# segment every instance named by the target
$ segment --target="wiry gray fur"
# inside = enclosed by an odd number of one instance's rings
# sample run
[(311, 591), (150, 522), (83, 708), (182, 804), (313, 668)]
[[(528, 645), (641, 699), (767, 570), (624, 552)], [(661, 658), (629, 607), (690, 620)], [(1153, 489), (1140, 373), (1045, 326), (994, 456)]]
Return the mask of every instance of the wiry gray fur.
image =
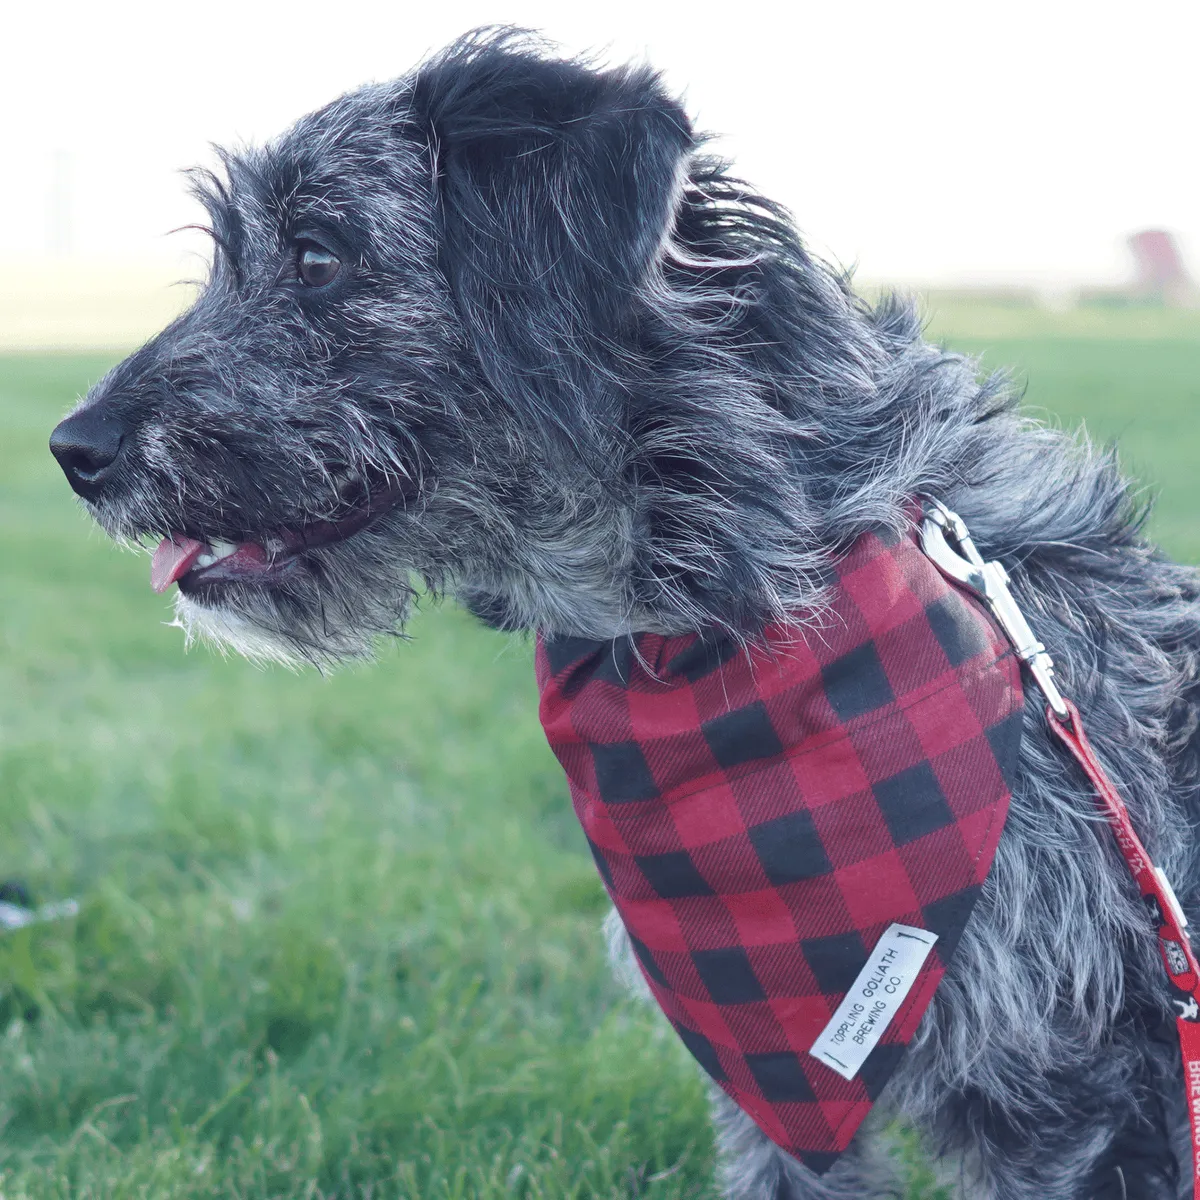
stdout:
[[(366, 653), (374, 636), (401, 627), (416, 580), (456, 595), (499, 627), (604, 637), (721, 627), (751, 639), (766, 621), (811, 610), (829, 554), (872, 526), (903, 527), (908, 498), (932, 492), (965, 517), (985, 554), (1003, 559), (1146, 843), (1197, 915), (1198, 578), (1143, 541), (1140, 510), (1111, 457), (1020, 415), (1003, 380), (979, 380), (974, 363), (926, 342), (908, 305), (889, 298), (872, 308), (802, 248), (785, 214), (726, 175), (649, 70), (606, 71), (555, 59), (526, 38), (484, 35), (466, 39), (406, 78), (344, 96), (262, 149), (225, 157), (224, 173), (199, 179), (218, 244), (211, 281), (194, 308), (100, 383), (82, 408), (122, 427), (121, 455), (87, 499), (98, 521), (122, 539), (178, 533), (261, 543), (389, 492), (403, 498), (355, 536), (308, 552), (271, 588), (244, 581), (179, 599), (186, 627), (259, 654), (324, 662)], [(890, 1113), (914, 1122), (969, 1196), (1029, 1200), (1130, 1196), (1190, 1195), (1190, 1181), (1165, 1146), (1185, 1138), (1178, 1053), (1160, 1033), (1172, 1014), (1150, 925), (1084, 781), (1049, 739), (1036, 695), (1030, 696), (1022, 767), (1005, 833), (983, 896), (913, 1048), (851, 1154), (820, 1182), (719, 1100), (716, 1106), (726, 1192), (746, 1200), (888, 1196), (872, 1150)], [(297, 238), (317, 238), (340, 254), (347, 275), (321, 296), (297, 288), (294, 258)]]

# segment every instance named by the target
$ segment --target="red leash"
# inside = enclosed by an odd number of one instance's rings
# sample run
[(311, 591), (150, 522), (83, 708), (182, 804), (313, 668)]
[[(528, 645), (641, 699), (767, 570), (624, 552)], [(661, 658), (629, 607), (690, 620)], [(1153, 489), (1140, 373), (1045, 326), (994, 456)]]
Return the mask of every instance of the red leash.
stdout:
[(1128, 809), (1099, 762), (1085, 734), (1079, 712), (1071, 701), (1065, 700), (1069, 716), (1063, 721), (1048, 705), (1046, 714), (1051, 728), (1075, 758), (1095, 788), (1128, 869), (1155, 916), (1162, 960), (1172, 985), (1181, 995), (1174, 1002), (1179, 1011), (1176, 1021), (1180, 1042), (1192, 1138), (1192, 1162), (1194, 1189), (1200, 1196), (1200, 970), (1186, 930), (1187, 920), (1164, 873), (1154, 865), (1133, 826)]
[(1178, 996), (1172, 1000), (1178, 1010), (1176, 1021), (1181, 1050), (1192, 1141), (1192, 1173), (1195, 1195), (1200, 1199), (1200, 968), (1186, 932), (1187, 919), (1164, 872), (1154, 865), (1135, 830), (1126, 805), (1100, 763), (1085, 734), (1078, 709), (1055, 686), (1053, 662), (1023, 617), (1008, 587), (1008, 576), (999, 562), (985, 562), (974, 545), (963, 520), (937, 501), (927, 501), (922, 527), (922, 547), (943, 573), (973, 591), (987, 605), (1048, 700), (1046, 712), (1051, 729), (1080, 765), (1099, 796), (1105, 816), (1129, 870), (1155, 920), (1163, 965)]

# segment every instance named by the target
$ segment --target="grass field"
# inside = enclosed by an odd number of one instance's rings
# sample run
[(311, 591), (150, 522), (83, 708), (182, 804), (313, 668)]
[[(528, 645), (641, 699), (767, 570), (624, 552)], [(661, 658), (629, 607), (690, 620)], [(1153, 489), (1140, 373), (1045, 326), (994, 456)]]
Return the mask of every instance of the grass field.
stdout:
[[(79, 898), (79, 917), (0, 937), (0, 1197), (74, 1197), (710, 1197), (711, 1145), (700, 1084), (683, 1050), (609, 981), (596, 932), (604, 897), (570, 814), (564, 782), (540, 735), (528, 646), (485, 631), (452, 609), (418, 616), (412, 644), (385, 649), (379, 665), (327, 678), (262, 670), (183, 649), (164, 600), (149, 591), (147, 561), (118, 553), (85, 523), (44, 448), (53, 421), (109, 360), (65, 356), (0, 360), (0, 877), (23, 877), (40, 899)], [(1200, 321), (1171, 314), (1106, 313), (1094, 320), (951, 310), (934, 316), (950, 340), (1029, 373), (1028, 403), (1124, 443), (1132, 466), (1163, 493), (1156, 529), (1172, 552), (1200, 560), (1197, 412), (1200, 408)], [(936, 1195), (915, 1167), (911, 1198)]]

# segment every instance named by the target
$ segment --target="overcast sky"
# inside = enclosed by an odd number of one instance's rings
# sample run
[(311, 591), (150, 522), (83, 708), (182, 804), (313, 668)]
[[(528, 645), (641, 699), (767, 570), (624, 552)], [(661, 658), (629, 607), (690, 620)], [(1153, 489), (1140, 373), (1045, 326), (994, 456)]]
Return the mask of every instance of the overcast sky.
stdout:
[(478, 24), (509, 23), (540, 28), (568, 49), (603, 48), (612, 60), (646, 58), (658, 67), (746, 178), (791, 207), (811, 244), (870, 278), (923, 282), (1010, 280), (1058, 285), (1120, 279), (1128, 270), (1122, 238), (1137, 227), (1164, 226), (1180, 234), (1193, 261), (1200, 250), (1200, 86), (1200, 1), (939, 0), (686, 4), (636, 0), (575, 3), (540, 0), (361, 0), (179, 3), (89, 0), (86, 4), (25, 3), (4, 17), (5, 64), (0, 79), (0, 249), (17, 256), (59, 252), (136, 258), (177, 253), (186, 243), (166, 231), (196, 218), (178, 169), (212, 160), (208, 143), (262, 140), (342, 90), (401, 73), (431, 49)]

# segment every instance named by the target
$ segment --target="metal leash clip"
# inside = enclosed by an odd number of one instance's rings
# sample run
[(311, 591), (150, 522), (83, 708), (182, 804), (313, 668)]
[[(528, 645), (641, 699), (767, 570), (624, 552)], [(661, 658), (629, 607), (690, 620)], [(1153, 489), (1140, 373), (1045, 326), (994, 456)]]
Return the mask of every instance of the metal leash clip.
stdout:
[(1008, 576), (1000, 561), (986, 562), (975, 546), (966, 525), (960, 517), (936, 499), (926, 498), (921, 528), (921, 548), (943, 574), (973, 591), (985, 604), (1007, 636), (1019, 658), (1025, 663), (1056, 717), (1064, 721), (1069, 719), (1069, 709), (1054, 680), (1054, 664), (1044, 645), (1037, 639), (1011, 593)]
[[(1012, 596), (1006, 571), (998, 561), (985, 562), (972, 541), (966, 524), (957, 514), (935, 499), (925, 497), (921, 534), (922, 549), (943, 574), (969, 588), (984, 602), (1003, 629), (1018, 656), (1025, 662), (1053, 712), (1064, 724), (1073, 725), (1071, 710), (1055, 684), (1053, 660), (1035, 636)], [(1180, 930), (1187, 930), (1188, 920), (1165, 873), (1141, 850), (1147, 866), (1157, 878), (1166, 902)], [(958, 548), (951, 547), (947, 534)], [(1090, 748), (1082, 752), (1090, 756)]]

